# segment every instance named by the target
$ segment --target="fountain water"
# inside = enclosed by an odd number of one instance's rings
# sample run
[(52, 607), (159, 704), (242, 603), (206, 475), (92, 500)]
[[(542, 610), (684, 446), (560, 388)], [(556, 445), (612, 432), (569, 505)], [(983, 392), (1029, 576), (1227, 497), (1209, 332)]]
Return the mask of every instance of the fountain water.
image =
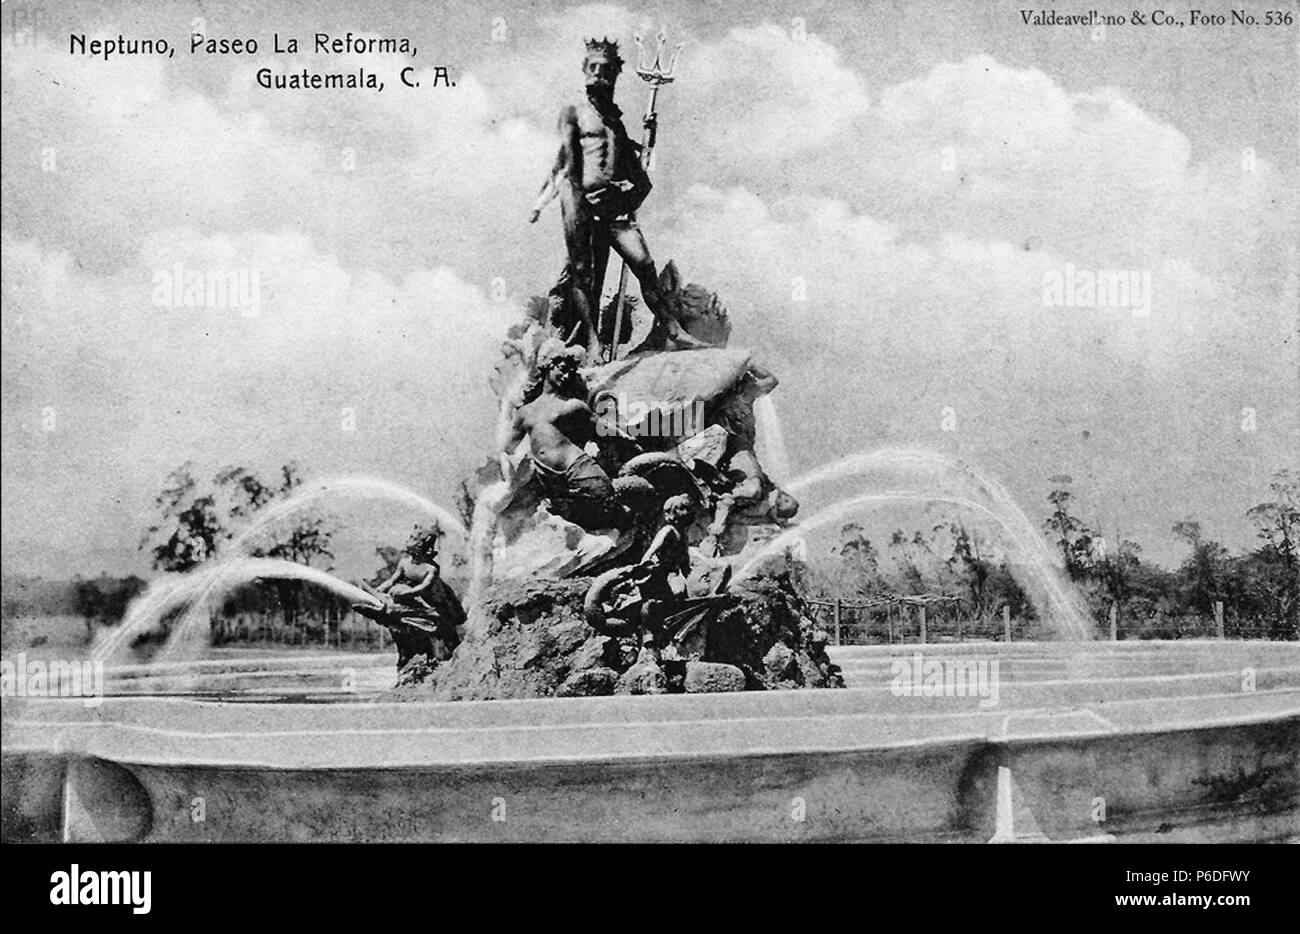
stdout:
[(189, 598), (198, 588), (198, 580), (191, 578), (168, 578), (152, 582), (143, 593), (132, 601), (120, 625), (112, 629), (101, 631), (92, 653), (92, 658), (103, 661), (111, 658), (123, 646), (155, 624), (167, 607), (177, 601)]
[[(269, 529), (328, 495), (346, 495), (384, 499), (417, 509), (436, 520), (442, 529), (454, 531), (465, 541), (471, 536), (456, 515), (424, 496), (397, 483), (369, 476), (345, 476), (324, 478), (305, 483), (290, 496), (265, 510), (230, 543), (231, 554), (209, 567), (179, 580), (167, 580), (155, 583), (132, 606), (122, 623), (96, 647), (95, 658), (107, 659), (156, 622), (166, 610), (183, 602), (190, 602), (190, 607), (159, 654), (158, 661), (176, 661), (194, 641), (194, 637), (206, 621), (209, 602), (214, 595), (257, 576), (286, 576), (248, 573), (247, 550)], [(324, 579), (306, 578), (338, 592), (339, 586), (364, 592), (325, 572), (310, 568)]]
[[(510, 455), (501, 455), (502, 479), (489, 485), (480, 491), (474, 507), (468, 541), (471, 575), (465, 602), (468, 608), (476, 605), (484, 587), (492, 579), (494, 541), (499, 517), (509, 501), (514, 485), (510, 475), (514, 468), (509, 463)], [(501, 394), (496, 429), (496, 450), (503, 451), (509, 446), (515, 409), (522, 401), (523, 390), (530, 377), (530, 368), (523, 368)]]
[[(466, 603), (473, 606), (492, 573), (492, 543), (498, 514), (511, 489), (508, 481), (500, 481), (481, 491), (469, 530), (454, 513), (415, 491), (385, 479), (368, 476), (340, 476), (307, 481), (290, 496), (262, 512), (229, 545), (230, 554), (202, 572), (181, 580), (155, 582), (132, 606), (125, 619), (96, 649), (96, 658), (107, 659), (158, 620), (166, 610), (185, 601), (191, 604), (156, 661), (176, 661), (194, 641), (193, 636), (203, 627), (211, 598), (216, 594), (259, 575), (248, 572), (247, 550), (269, 529), (328, 495), (347, 495), (384, 499), (412, 507), (432, 517), (444, 531), (456, 531), (469, 552), (471, 576)], [(497, 424), (498, 441), (504, 443), (516, 400), (529, 374), (524, 369), (502, 395)], [(353, 586), (325, 573), (325, 579), (308, 578), (335, 590)]]
[(197, 571), (181, 579), (165, 581), (150, 588), (131, 608), (123, 622), (96, 646), (92, 659), (107, 661), (121, 648), (149, 629), (169, 610), (194, 599), (197, 594), (209, 591), (216, 579), (224, 576), (237, 577), (242, 580), (262, 578), (296, 579), (318, 584), (351, 601), (377, 604), (375, 598), (362, 589), (319, 569), (289, 561), (264, 558), (229, 559), (219, 566)]
[(778, 411), (773, 397), (769, 394), (760, 397), (754, 404), (754, 410), (760, 459), (770, 477), (779, 484), (784, 485), (784, 481), (790, 477), (792, 472), (790, 460)]
[(806, 532), (834, 522), (859, 509), (901, 502), (941, 502), (972, 510), (994, 520), (1006, 534), (1028, 573), (1020, 582), (1035, 599), (1035, 604), (1048, 612), (1048, 623), (1065, 637), (1084, 640), (1095, 634), (1079, 597), (1061, 577), (1052, 556), (1040, 534), (1004, 487), (968, 464), (926, 450), (887, 448), (848, 456), (805, 473), (784, 485), (793, 495), (827, 482), (878, 473), (902, 473), (923, 479), (911, 489), (883, 491), (840, 500), (795, 525), (751, 554), (744, 554), (740, 577), (752, 574), (765, 558), (777, 553)]
[(471, 570), (470, 581), (465, 603), (471, 607), (477, 604), (484, 586), (491, 580), (493, 569), (493, 549), (498, 517), (511, 491), (511, 483), (503, 480), (490, 485), (481, 491), (474, 508), (468, 545)]
[(822, 510), (767, 542), (754, 553), (740, 556), (747, 560), (735, 577), (740, 580), (754, 573), (766, 559), (785, 550), (790, 544), (808, 532), (838, 521), (863, 508), (893, 503), (948, 503), (984, 516), (996, 522), (1019, 547), (1022, 558), (1028, 561), (1028, 575), (1016, 575), (1037, 606), (1045, 605), (1051, 611), (1048, 620), (1050, 626), (1072, 640), (1091, 638), (1092, 628), (1056, 578), (1050, 564), (1046, 564), (1030, 548), (1026, 548), (1016, 527), (1006, 516), (965, 497), (913, 493), (901, 491), (888, 491), (842, 500)]
[[(501, 839), (499, 827), (464, 819), (499, 790), (501, 764), (519, 774), (538, 806), (525, 809), (511, 839), (976, 841), (1031, 838), (1021, 824), (1057, 840), (1096, 839), (1091, 807), (1097, 787), (1120, 789), (1117, 799), (1141, 802), (1112, 810), (1105, 829), (1117, 838), (1139, 841), (1296, 839), (1297, 657), (1290, 645), (1076, 642), (1072, 644), (1017, 642), (925, 646), (930, 664), (999, 665), (1005, 679), (996, 711), (972, 696), (900, 696), (886, 689), (902, 650), (914, 657), (916, 645), (832, 648), (850, 683), (847, 690), (627, 697), (443, 703), (287, 704), (289, 695), (340, 694), (320, 687), (345, 663), (328, 658), (282, 668), (258, 659), (260, 705), (224, 702), (224, 685), (245, 683), (250, 672), (227, 660), (123, 673), (137, 697), (119, 696), (90, 722), (77, 699), (30, 700), (5, 729), (6, 775), (22, 775), (27, 792), (20, 796), (26, 825), (59, 827), (64, 840), (284, 840), (310, 829), (315, 839), (352, 840), (361, 826), (373, 840)], [(1026, 584), (1061, 632), (1081, 641), (1090, 633), (1041, 535), (1001, 486), (967, 465), (926, 451), (885, 449), (844, 458), (789, 481), (791, 492), (865, 476), (869, 489), (831, 504), (735, 561), (743, 578), (798, 537), (856, 511), (895, 504), (943, 503), (1000, 528), (1029, 572)], [(214, 567), (153, 585), (96, 654), (101, 660), (170, 610), (232, 578), (279, 577), (311, 581), (353, 601), (368, 601), (367, 593), (323, 571), (283, 561), (235, 556)], [(504, 480), (481, 491), (471, 526), (471, 602), (491, 576), (491, 539), (509, 486)], [(788, 805), (790, 783), (773, 779), (779, 761), (789, 761), (808, 800), (851, 802), (793, 826), (771, 819)], [(240, 804), (214, 825), (193, 822), (187, 810), (158, 803), (187, 800), (194, 787), (215, 787)], [(191, 671), (223, 699), (193, 701), (200, 688), (186, 679)], [(1259, 672), (1261, 691), (1240, 690), (1242, 667)], [(1222, 771), (1225, 754), (1248, 765), (1229, 775)], [(591, 813), (618, 813), (619, 821), (590, 821)], [(402, 801), (402, 822), (393, 819), (393, 801)], [(1242, 789), (1225, 800), (1225, 780)]]
[(851, 455), (809, 472), (793, 480), (788, 487), (793, 494), (816, 484), (879, 470), (902, 470), (912, 474), (927, 473), (940, 492), (953, 494), (965, 500), (984, 501), (1008, 534), (1017, 549), (1045, 590), (1051, 606), (1060, 615), (1059, 624), (1075, 638), (1089, 638), (1095, 632), (1081, 598), (1070, 583), (1062, 578), (1058, 565), (1039, 532), (1007, 490), (996, 480), (969, 464), (934, 452), (915, 449), (886, 448), (863, 454)]
[(428, 498), (407, 487), (384, 479), (367, 476), (343, 476), (325, 478), (304, 483), (290, 496), (265, 510), (231, 543), (234, 548), (241, 548), (277, 522), (288, 518), (327, 495), (348, 494), (371, 499), (381, 498), (419, 510), (435, 519), (444, 531), (450, 530), (468, 538), (468, 531), (456, 515)]

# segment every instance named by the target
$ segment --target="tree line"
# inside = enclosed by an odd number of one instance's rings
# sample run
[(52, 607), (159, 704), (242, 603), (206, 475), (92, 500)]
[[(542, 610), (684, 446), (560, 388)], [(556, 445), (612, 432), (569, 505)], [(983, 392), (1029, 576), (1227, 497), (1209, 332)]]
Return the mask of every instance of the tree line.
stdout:
[[(1176, 568), (1166, 568), (1145, 557), (1139, 544), (1127, 538), (1112, 542), (1081, 519), (1071, 477), (1052, 476), (1043, 530), (1059, 553), (1065, 573), (1081, 591), (1098, 623), (1115, 610), (1128, 628), (1160, 636), (1181, 617), (1213, 615), (1216, 602), (1230, 619), (1251, 621), (1269, 638), (1300, 639), (1300, 475), (1287, 469), (1273, 475), (1268, 498), (1246, 512), (1258, 532), (1256, 547), (1236, 556), (1207, 534), (1201, 523), (1190, 518), (1176, 522), (1171, 530), (1186, 545), (1185, 557)], [(845, 523), (827, 557), (792, 561), (792, 571), (801, 590), (809, 596), (865, 600), (914, 595), (938, 595), (952, 598), (964, 619), (988, 621), (1008, 607), (1017, 619), (1035, 619), (1034, 605), (1017, 579), (1011, 558), (984, 531), (949, 519), (922, 529), (898, 530), (874, 542), (860, 523)], [(301, 489), (305, 474), (296, 463), (285, 464), (270, 480), (245, 467), (224, 467), (204, 481), (188, 461), (170, 473), (155, 500), (157, 516), (139, 542), (155, 570), (181, 574), (223, 555), (255, 518)], [(141, 577), (101, 577), (67, 582), (7, 581), (4, 614), (79, 615), (89, 627), (115, 623), (147, 584)], [(289, 627), (340, 619), (348, 605), (327, 590), (303, 581), (274, 579), (238, 585), (224, 596), (222, 614), (278, 614)], [(241, 546), (247, 556), (277, 558), (331, 571), (337, 522), (309, 504), (270, 524)], [(400, 556), (400, 548), (377, 548), (374, 582), (388, 576)]]
[(1190, 518), (1175, 522), (1170, 530), (1187, 546), (1181, 565), (1170, 570), (1143, 557), (1140, 544), (1124, 538), (1110, 545), (1103, 535), (1074, 515), (1075, 500), (1069, 475), (1055, 475), (1048, 500), (1053, 510), (1043, 526), (1060, 552), (1067, 575), (1078, 585), (1099, 617), (1112, 608), (1132, 624), (1158, 624), (1161, 619), (1214, 613), (1216, 603), (1222, 603), (1225, 613), (1236, 619), (1258, 621), (1269, 638), (1300, 639), (1300, 474), (1283, 468), (1273, 475), (1267, 499), (1246, 511), (1256, 530), (1256, 547), (1236, 556), (1206, 533), (1201, 523)]
[[(1291, 470), (1280, 470), (1271, 479), (1268, 498), (1246, 512), (1257, 531), (1256, 547), (1236, 556), (1206, 533), (1201, 523), (1190, 518), (1176, 522), (1170, 530), (1186, 545), (1186, 556), (1176, 568), (1166, 568), (1143, 556), (1140, 545), (1129, 539), (1111, 542), (1080, 518), (1072, 480), (1067, 474), (1052, 477), (1043, 529), (1060, 555), (1064, 572), (1082, 594), (1097, 622), (1104, 622), (1114, 610), (1127, 630), (1150, 636), (1177, 635), (1180, 619), (1212, 616), (1218, 602), (1229, 619), (1250, 624), (1254, 633), (1277, 639), (1300, 639), (1300, 478)], [(959, 521), (942, 521), (922, 530), (898, 530), (874, 542), (860, 523), (846, 523), (826, 558), (793, 562), (802, 591), (814, 597), (872, 601), (890, 597), (927, 594), (953, 598), (963, 619), (988, 622), (1006, 606), (1018, 618), (1035, 619), (1034, 605), (1016, 579), (1010, 557), (982, 532)]]

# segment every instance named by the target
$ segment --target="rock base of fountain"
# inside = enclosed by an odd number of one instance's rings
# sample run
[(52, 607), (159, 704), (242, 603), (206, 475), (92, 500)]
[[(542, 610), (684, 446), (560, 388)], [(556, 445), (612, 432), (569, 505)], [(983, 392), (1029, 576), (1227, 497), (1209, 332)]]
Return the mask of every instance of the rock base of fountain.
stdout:
[(432, 668), (411, 664), (389, 699), (414, 700), (471, 700), (679, 693), (843, 687), (842, 676), (827, 654), (827, 637), (804, 612), (786, 576), (755, 577), (734, 588), (731, 604), (694, 636), (682, 658), (657, 660), (641, 649), (637, 637), (615, 638), (595, 633), (585, 620), (583, 604), (590, 578), (506, 580), (489, 587), (467, 621), (465, 638), (450, 659)]
[[(474, 700), (843, 687), (842, 679), (826, 653), (827, 638), (806, 615), (787, 576), (750, 578), (728, 590), (732, 568), (742, 550), (778, 534), (797, 513), (799, 503), (767, 476), (758, 459), (755, 403), (776, 389), (779, 380), (744, 349), (726, 347), (731, 329), (717, 295), (699, 285), (685, 284), (671, 262), (659, 281), (665, 307), (697, 347), (668, 349), (664, 340), (619, 357), (617, 346), (594, 353), (573, 342), (572, 316), (557, 295), (529, 301), (524, 319), (511, 327), (490, 383), (500, 398), (499, 447), (462, 485), (473, 506), (471, 606), (451, 657), (402, 654), (394, 697), (423, 700)], [(632, 330), (654, 328), (644, 311)]]

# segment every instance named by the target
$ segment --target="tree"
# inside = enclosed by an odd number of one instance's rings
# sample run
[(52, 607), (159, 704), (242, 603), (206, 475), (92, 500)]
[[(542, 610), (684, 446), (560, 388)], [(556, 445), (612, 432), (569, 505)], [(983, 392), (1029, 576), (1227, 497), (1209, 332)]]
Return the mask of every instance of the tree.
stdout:
[(990, 615), (999, 612), (1003, 606), (1007, 606), (1014, 617), (1025, 619), (1037, 619), (1037, 612), (1035, 606), (1013, 573), (1009, 564), (1005, 558), (998, 564), (990, 567), (990, 573), (985, 585), (986, 603)]
[(227, 532), (211, 492), (200, 493), (191, 462), (187, 462), (170, 473), (155, 502), (161, 513), (160, 520), (149, 528), (139, 544), (142, 551), (148, 546), (155, 569), (173, 572), (188, 572), (216, 554), (218, 543)]
[[(986, 590), (993, 567), (984, 555), (988, 548), (976, 531), (971, 533), (962, 522), (954, 522), (946, 528), (952, 535), (952, 550), (947, 562), (955, 577), (969, 593), (971, 612), (977, 619), (984, 619), (990, 611)], [(937, 526), (936, 532), (942, 530), (944, 526)]]
[(1300, 636), (1300, 476), (1287, 468), (1276, 472), (1269, 487), (1273, 498), (1250, 509), (1247, 514), (1256, 524), (1258, 537), (1264, 543), (1253, 555), (1255, 562), (1254, 588), (1276, 622), (1278, 630), (1292, 637)]
[(936, 588), (940, 586), (940, 569), (943, 565), (920, 530), (916, 530), (910, 537), (901, 529), (893, 531), (889, 544), (890, 554), (896, 570), (893, 580), (894, 588), (901, 593), (916, 595), (927, 593), (927, 577), (935, 583)]
[(1045, 530), (1056, 535), (1057, 545), (1061, 551), (1066, 571), (1070, 578), (1077, 581), (1085, 578), (1091, 565), (1094, 549), (1093, 534), (1081, 520), (1071, 514), (1073, 495), (1069, 487), (1073, 478), (1064, 474), (1052, 476), (1048, 481), (1055, 485), (1047, 497), (1054, 510), (1045, 523)]
[[(246, 467), (226, 466), (217, 472), (208, 488), (202, 489), (193, 474), (193, 464), (188, 462), (172, 472), (155, 502), (162, 514), (160, 520), (149, 528), (141, 544), (142, 549), (151, 544), (155, 568), (168, 571), (188, 571), (216, 555), (223, 544), (232, 540), (269, 505), (292, 495), (303, 483), (302, 471), (294, 461), (282, 466), (278, 484), (270, 485)], [(309, 565), (319, 558), (332, 558), (331, 541), (334, 530), (331, 520), (312, 509), (300, 509), (283, 522), (270, 524), (247, 549), (251, 556), (276, 558)]]
[(839, 543), (831, 550), (839, 559), (839, 566), (836, 573), (836, 592), (866, 595), (878, 592), (881, 587), (878, 553), (860, 523), (850, 522), (841, 527)]
[(1259, 504), (1246, 513), (1258, 524), (1258, 534), (1268, 548), (1284, 558), (1293, 569), (1300, 561), (1300, 476), (1287, 468), (1275, 472), (1269, 488), (1276, 498), (1272, 501)]
[[(294, 461), (281, 467), (278, 486), (269, 484), (245, 467), (225, 467), (214, 477), (214, 485), (223, 495), (226, 503), (227, 527), (224, 538), (230, 540), (269, 505), (292, 496), (303, 483), (302, 471)], [(274, 558), (310, 565), (318, 558), (332, 559), (331, 541), (334, 530), (331, 520), (318, 512), (306, 508), (295, 511), (291, 519), (267, 526), (247, 548), (252, 556)]]
[(1214, 604), (1225, 598), (1225, 569), (1228, 559), (1228, 551), (1217, 542), (1203, 538), (1200, 523), (1192, 520), (1184, 520), (1173, 525), (1173, 532), (1188, 543), (1192, 551), (1179, 570), (1179, 577), (1183, 587), (1185, 604), (1197, 612), (1207, 614), (1214, 612)]
[[(303, 473), (294, 461), (281, 466), (277, 480), (269, 483), (245, 466), (226, 466), (219, 470), (208, 485), (202, 488), (194, 476), (194, 465), (188, 462), (172, 472), (155, 502), (161, 512), (160, 520), (148, 529), (140, 548), (150, 547), (156, 569), (186, 573), (216, 555), (271, 506), (290, 497), (303, 483)], [(332, 560), (331, 540), (335, 530), (331, 518), (306, 507), (265, 528), (246, 546), (249, 556), (279, 559), (310, 566), (322, 559)], [(277, 578), (270, 583), (288, 625), (296, 625), (304, 590), (303, 581)]]
[[(309, 566), (319, 559), (332, 560), (331, 542), (334, 529), (330, 518), (310, 509), (300, 509), (283, 521), (270, 524), (247, 547), (250, 555), (288, 561)], [(230, 528), (226, 538), (234, 539), (237, 527), (255, 521), (260, 512), (273, 503), (291, 497), (303, 482), (302, 471), (295, 461), (281, 466), (278, 484), (269, 484), (245, 467), (226, 467), (217, 473), (213, 482), (227, 496)], [(297, 625), (304, 591), (304, 581), (275, 577), (268, 582), (278, 600), (285, 623), (292, 627)]]
[(93, 580), (75, 578), (73, 583), (77, 612), (85, 621), (88, 639), (94, 635), (94, 624), (108, 625), (120, 622), (131, 600), (145, 589), (147, 582), (134, 574), (125, 578), (113, 578), (104, 573)]
[(1113, 553), (1104, 552), (1093, 560), (1093, 575), (1105, 592), (1111, 603), (1123, 608), (1131, 595), (1132, 582), (1141, 567), (1140, 546), (1136, 543), (1129, 540), (1121, 540)]
[(101, 614), (103, 601), (102, 596), (95, 581), (76, 577), (73, 582), (77, 612), (84, 620), (86, 626), (88, 642), (93, 636), (94, 632), (94, 624)]
[[(276, 496), (277, 491), (262, 481), (256, 474), (244, 467), (228, 466), (218, 471), (213, 480), (214, 486), (221, 491), (225, 500), (226, 514), (237, 524), (247, 523)], [(228, 532), (227, 537), (231, 537), (234, 532)]]

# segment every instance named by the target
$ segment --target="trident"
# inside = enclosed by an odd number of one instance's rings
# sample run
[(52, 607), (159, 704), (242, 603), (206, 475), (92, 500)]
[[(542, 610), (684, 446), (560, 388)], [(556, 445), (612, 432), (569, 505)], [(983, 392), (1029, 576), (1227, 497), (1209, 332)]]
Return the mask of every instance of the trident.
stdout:
[[(645, 50), (640, 34), (633, 36), (638, 50), (638, 65), (636, 72), (639, 77), (650, 85), (650, 94), (643, 124), (644, 131), (641, 154), (641, 164), (648, 174), (652, 165), (652, 154), (656, 139), (657, 125), (656, 103), (659, 90), (674, 81), (676, 64), (685, 43), (677, 43), (666, 70), (662, 67), (662, 58), (666, 43), (666, 33), (661, 29), (657, 36), (657, 46), (653, 62), (647, 67)], [(625, 313), (625, 298), (627, 286), (628, 268), (625, 260), (621, 265), (615, 308), (614, 328), (608, 356), (608, 361), (613, 361), (617, 356), (619, 341)]]

